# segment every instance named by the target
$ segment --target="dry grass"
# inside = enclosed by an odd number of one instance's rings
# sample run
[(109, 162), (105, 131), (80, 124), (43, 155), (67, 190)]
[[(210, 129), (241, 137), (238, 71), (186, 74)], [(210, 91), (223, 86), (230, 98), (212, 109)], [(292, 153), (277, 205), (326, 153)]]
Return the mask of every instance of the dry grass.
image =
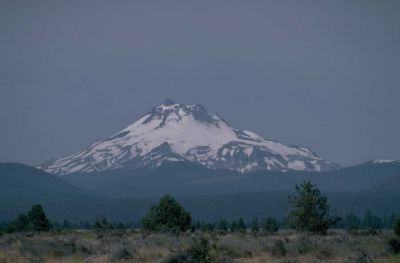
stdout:
[[(344, 231), (331, 231), (327, 236), (316, 236), (296, 233), (292, 231), (281, 231), (275, 235), (244, 233), (185, 233), (180, 235), (168, 234), (154, 234), (132, 230), (112, 230), (101, 232), (86, 230), (42, 233), (27, 233), (9, 234), (0, 236), (0, 263), (22, 263), (29, 262), (62, 263), (71, 262), (75, 263), (104, 262), (140, 262), (144, 263), (157, 262), (196, 262), (190, 259), (195, 248), (202, 253), (206, 253), (205, 262), (241, 262), (245, 263), (274, 262), (280, 263), (325, 262), (400, 262), (400, 255), (395, 255), (388, 244), (389, 240), (394, 238), (394, 234), (390, 231), (383, 231), (376, 234), (360, 233), (350, 234)], [(199, 241), (202, 238), (208, 241), (207, 245), (199, 248)]]

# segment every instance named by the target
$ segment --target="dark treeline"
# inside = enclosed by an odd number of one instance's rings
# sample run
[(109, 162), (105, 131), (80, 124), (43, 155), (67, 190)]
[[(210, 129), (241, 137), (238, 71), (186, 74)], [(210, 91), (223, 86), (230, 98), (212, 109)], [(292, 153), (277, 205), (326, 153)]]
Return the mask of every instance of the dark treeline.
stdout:
[(273, 217), (261, 218), (254, 217), (251, 221), (246, 221), (242, 218), (229, 221), (221, 218), (218, 222), (197, 221), (193, 222), (191, 215), (170, 195), (163, 196), (159, 201), (151, 207), (141, 222), (122, 223), (109, 221), (104, 217), (99, 217), (93, 222), (82, 221), (78, 222), (70, 222), (66, 220), (62, 222), (50, 222), (47, 217), (41, 205), (36, 204), (25, 214), (21, 214), (13, 221), (0, 223), (0, 232), (8, 233), (30, 231), (42, 231), (72, 229), (93, 229), (98, 230), (117, 229), (140, 228), (150, 231), (172, 231), (176, 232), (192, 230), (213, 231), (246, 231), (250, 230), (254, 232), (261, 231), (272, 233), (277, 231), (281, 228), (290, 228), (305, 232), (325, 235), (330, 228), (353, 230), (365, 229), (369, 230), (390, 229), (400, 229), (400, 218), (397, 218), (395, 213), (381, 217), (367, 210), (362, 218), (351, 212), (341, 217), (334, 215), (328, 203), (327, 196), (308, 180), (295, 187), (295, 192), (288, 197), (292, 208), (284, 219), (278, 219)]
[[(273, 217), (261, 218), (254, 217), (251, 221), (245, 221), (241, 218), (235, 220), (229, 221), (222, 219), (219, 221), (210, 222), (204, 221), (195, 221), (193, 228), (206, 231), (219, 230), (239, 231), (242, 230), (249, 229), (253, 231), (258, 230), (264, 230), (270, 232), (274, 232), (279, 229), (290, 229), (291, 227), (285, 218), (279, 219)], [(367, 230), (371, 229), (375, 230), (386, 229), (393, 229), (396, 219), (400, 217), (394, 213), (381, 217), (372, 213), (371, 211), (367, 211), (363, 216), (358, 216), (353, 213), (346, 214), (338, 220), (339, 221), (330, 228), (335, 229), (358, 230)]]
[[(291, 228), (285, 218), (279, 219), (274, 217), (260, 218), (256, 217), (249, 221), (246, 221), (241, 218), (234, 220), (228, 220), (222, 219), (218, 221), (194, 221), (189, 228), (193, 231), (197, 230), (204, 231), (222, 231), (237, 232), (250, 230), (253, 231), (262, 231), (272, 233), (282, 229), (287, 229)], [(394, 213), (383, 217), (376, 215), (369, 211), (360, 217), (353, 213), (346, 214), (335, 224), (331, 227), (336, 229), (357, 230), (370, 230), (393, 229), (396, 219), (400, 217)], [(86, 221), (72, 222), (65, 220), (61, 222), (54, 221), (49, 223), (48, 227), (41, 229), (35, 229), (40, 231), (53, 230), (67, 230), (86, 229), (103, 230), (120, 229), (134, 229), (143, 227), (143, 223), (133, 221), (128, 223), (114, 222), (109, 221), (104, 217), (99, 217), (93, 222)], [(21, 214), (16, 220), (9, 222), (0, 222), (0, 233), (9, 233), (35, 230), (27, 220), (24, 227)]]

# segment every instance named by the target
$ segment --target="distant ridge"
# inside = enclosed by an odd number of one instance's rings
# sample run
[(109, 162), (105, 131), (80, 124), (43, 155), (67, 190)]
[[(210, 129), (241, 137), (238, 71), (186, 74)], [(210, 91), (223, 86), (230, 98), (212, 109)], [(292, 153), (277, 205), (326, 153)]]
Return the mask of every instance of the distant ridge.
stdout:
[(80, 189), (53, 175), (33, 167), (18, 163), (0, 163), (0, 192), (2, 196), (7, 195), (18, 196), (22, 196), (22, 197), (34, 194), (42, 195), (51, 194), (68, 194), (79, 193)]

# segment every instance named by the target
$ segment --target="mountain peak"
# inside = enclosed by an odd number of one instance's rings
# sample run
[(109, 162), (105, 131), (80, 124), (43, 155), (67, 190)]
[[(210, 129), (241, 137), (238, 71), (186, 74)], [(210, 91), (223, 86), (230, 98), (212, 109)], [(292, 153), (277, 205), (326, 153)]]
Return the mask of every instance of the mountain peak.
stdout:
[(235, 170), (243, 173), (261, 170), (273, 170), (284, 171), (289, 170), (322, 171), (336, 169), (337, 165), (329, 161), (323, 160), (312, 151), (307, 148), (290, 146), (279, 142), (265, 139), (253, 132), (232, 127), (223, 118), (216, 114), (209, 114), (202, 104), (177, 104), (168, 98), (164, 103), (156, 107), (150, 112), (112, 137), (95, 143), (82, 151), (67, 157), (59, 159), (39, 167), (49, 172), (59, 174), (101, 171), (109, 169), (143, 167), (157, 167), (165, 161), (185, 161), (194, 162), (210, 168), (214, 168)]
[(145, 124), (149, 123), (152, 121), (157, 121), (162, 120), (158, 127), (163, 127), (170, 121), (176, 122), (180, 122), (184, 119), (190, 117), (200, 122), (211, 124), (218, 125), (218, 121), (223, 120), (217, 114), (210, 115), (202, 104), (178, 104), (169, 99), (167, 99), (164, 103), (156, 107), (150, 112), (148, 117), (142, 122)]

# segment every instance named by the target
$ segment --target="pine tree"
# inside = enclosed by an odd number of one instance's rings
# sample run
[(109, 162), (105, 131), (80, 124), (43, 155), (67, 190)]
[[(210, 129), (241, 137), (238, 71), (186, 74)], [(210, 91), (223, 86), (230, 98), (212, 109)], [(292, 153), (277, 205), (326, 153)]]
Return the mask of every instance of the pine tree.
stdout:
[(46, 215), (41, 205), (37, 204), (31, 208), (31, 209), (28, 214), (29, 221), (31, 225), (33, 230), (38, 231), (48, 231), (50, 228), (50, 223), (46, 216)]
[(253, 218), (253, 219), (251, 223), (251, 228), (252, 232), (258, 232), (259, 230), (259, 222), (257, 217)]
[(159, 203), (152, 206), (147, 214), (143, 219), (143, 227), (148, 230), (159, 231), (175, 230), (184, 231), (191, 227), (191, 216), (175, 199), (168, 195), (164, 195), (160, 200)]
[(337, 222), (338, 218), (330, 215), (330, 207), (327, 200), (327, 197), (321, 193), (319, 189), (309, 181), (305, 181), (301, 184), (296, 186), (294, 195), (289, 196), (289, 201), (293, 209), (289, 213), (288, 220), (291, 227), (300, 231), (304, 231), (319, 234), (326, 234), (328, 228)]
[(228, 229), (228, 224), (226, 220), (225, 219), (221, 219), (219, 223), (217, 228), (219, 229), (217, 230), (227, 231)]

